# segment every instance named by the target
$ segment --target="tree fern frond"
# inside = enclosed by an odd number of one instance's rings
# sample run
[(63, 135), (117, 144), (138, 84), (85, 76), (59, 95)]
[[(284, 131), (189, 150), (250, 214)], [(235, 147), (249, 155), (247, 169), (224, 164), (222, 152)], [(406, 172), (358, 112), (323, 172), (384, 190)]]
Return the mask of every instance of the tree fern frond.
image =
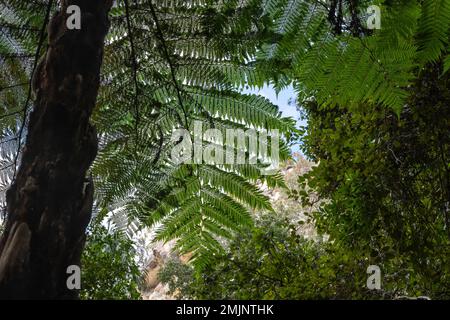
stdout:
[(419, 22), (419, 35), (418, 39), (419, 53), (419, 60), (423, 63), (425, 63), (438, 60), (443, 53), (445, 53), (447, 48), (450, 34), (450, 0), (424, 0), (422, 6), (422, 13)]

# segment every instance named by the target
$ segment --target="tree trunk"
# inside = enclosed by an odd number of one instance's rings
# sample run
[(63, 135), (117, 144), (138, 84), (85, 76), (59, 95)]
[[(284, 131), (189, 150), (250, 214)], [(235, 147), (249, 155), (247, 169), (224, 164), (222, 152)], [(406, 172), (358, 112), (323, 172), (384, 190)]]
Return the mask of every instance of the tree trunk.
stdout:
[[(78, 298), (78, 292), (67, 289), (67, 268), (71, 265), (80, 265), (80, 258), (84, 245), (86, 228), (91, 216), (93, 200), (93, 186), (85, 177), (97, 153), (97, 137), (94, 128), (88, 123), (96, 101), (100, 79), (100, 69), (103, 56), (104, 40), (109, 28), (108, 14), (113, 0), (62, 0), (60, 11), (55, 14), (48, 25), (48, 51), (36, 70), (34, 84), (36, 100), (27, 131), (27, 137), (21, 163), (15, 181), (7, 193), (7, 217), (6, 228), (0, 243), (0, 299), (57, 299)], [(68, 16), (67, 7), (76, 4), (81, 10), (81, 29), (68, 30), (66, 23)]]

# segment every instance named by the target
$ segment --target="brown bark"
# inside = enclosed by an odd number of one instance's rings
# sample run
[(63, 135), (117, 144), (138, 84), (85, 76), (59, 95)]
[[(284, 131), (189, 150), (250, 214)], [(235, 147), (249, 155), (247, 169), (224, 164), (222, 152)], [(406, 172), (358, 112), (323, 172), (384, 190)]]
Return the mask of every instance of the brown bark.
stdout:
[[(88, 122), (96, 101), (100, 78), (100, 70), (103, 54), (104, 40), (109, 28), (108, 14), (113, 0), (62, 0), (61, 9), (50, 21), (48, 29), (48, 49), (37, 70), (34, 81), (36, 100), (30, 119), (22, 160), (15, 182), (7, 192), (7, 219), (5, 231), (0, 242), (0, 298), (15, 299), (53, 299), (76, 298), (78, 293), (67, 288), (67, 266), (80, 264), (80, 257), (85, 243), (85, 230), (90, 219), (93, 200), (93, 185), (86, 182), (86, 174), (97, 153), (97, 138), (95, 130)], [(68, 30), (66, 26), (66, 8), (70, 5), (78, 5), (81, 10), (81, 30)]]

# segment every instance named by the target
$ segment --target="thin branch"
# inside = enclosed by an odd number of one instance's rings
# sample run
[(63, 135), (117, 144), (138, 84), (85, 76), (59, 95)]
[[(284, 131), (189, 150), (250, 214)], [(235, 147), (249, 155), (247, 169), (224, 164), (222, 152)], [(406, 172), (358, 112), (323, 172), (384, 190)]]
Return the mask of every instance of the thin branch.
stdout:
[(6, 118), (12, 116), (19, 114), (23, 111), (22, 108), (21, 110), (6, 114), (0, 116), (0, 119)]
[(25, 83), (20, 83), (16, 84), (3, 87), (0, 87), (0, 91), (12, 89), (19, 87), (24, 86), (28, 84), (28, 82), (23, 82)]
[(40, 52), (45, 38), (46, 30), (50, 17), (51, 9), (53, 5), (54, 0), (50, 0), (47, 6), (45, 19), (41, 28), (39, 42), (35, 54), (34, 59), (34, 63), (30, 78), (28, 85), (28, 92), (26, 101), (23, 108), (23, 120), (19, 131), (18, 140), (18, 148), (14, 160), (14, 169), (13, 180), (15, 179), (17, 172), (17, 163), (20, 152), (22, 146), (21, 143), (23, 132), (25, 127), (26, 121), (28, 114), (28, 106), (30, 102), (32, 93), (32, 80), (37, 67)]
[(0, 59), (4, 61), (8, 59), (30, 59), (34, 57), (34, 55), (27, 54), (23, 53), (18, 53), (16, 54), (2, 55), (0, 58)]
[(186, 128), (188, 125), (188, 118), (186, 110), (185, 110), (181, 94), (181, 89), (176, 78), (175, 72), (175, 68), (170, 58), (170, 55), (161, 29), (155, 9), (153, 5), (152, 0), (149, 0), (149, 4), (152, 16), (155, 23), (157, 34), (162, 46), (163, 52), (167, 61), (169, 65), (170, 70), (173, 83), (177, 92), (177, 97), (181, 108), (184, 114)]
[(39, 29), (32, 26), (26, 25), (17, 25), (10, 23), (5, 23), (7, 22), (0, 24), (0, 28), (4, 29), (15, 30), (24, 31), (37, 32), (41, 31)]
[(133, 79), (134, 83), (135, 95), (134, 99), (135, 113), (136, 122), (135, 125), (136, 136), (137, 142), (139, 139), (139, 133), (138, 128), (140, 119), (139, 110), (139, 86), (137, 78), (138, 66), (135, 48), (134, 39), (130, 18), (130, 13), (128, 0), (124, 0), (125, 5), (126, 19), (127, 26), (128, 32), (128, 36), (130, 43), (132, 59)]
[(0, 141), (0, 145), (3, 144), (9, 143), (10, 142), (15, 141), (19, 138), (17, 137), (12, 137), (14, 138), (5, 139), (7, 140)]
[(10, 168), (14, 166), (14, 163), (12, 163), (4, 167), (0, 168), (0, 171), (2, 171)]

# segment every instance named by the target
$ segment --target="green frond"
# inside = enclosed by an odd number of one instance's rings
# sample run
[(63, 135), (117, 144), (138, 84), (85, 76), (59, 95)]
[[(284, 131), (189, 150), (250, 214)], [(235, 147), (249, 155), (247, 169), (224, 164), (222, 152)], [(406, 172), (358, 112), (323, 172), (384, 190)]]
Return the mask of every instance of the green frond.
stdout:
[(447, 55), (447, 56), (444, 61), (444, 68), (443, 73), (447, 73), (450, 68), (450, 55)]
[(450, 34), (450, 0), (424, 0), (422, 6), (422, 12), (419, 21), (419, 35), (418, 39), (419, 53), (419, 60), (423, 63), (437, 61), (441, 56), (441, 55), (446, 53)]
[[(110, 12), (111, 28), (106, 41), (99, 94), (92, 120), (98, 131), (100, 150), (91, 169), (96, 188), (96, 204), (101, 215), (114, 216), (120, 228), (137, 224), (141, 226), (158, 227), (157, 239), (166, 241), (177, 238), (177, 247), (184, 252), (193, 252), (197, 266), (207, 263), (209, 255), (221, 252), (225, 240), (252, 223), (251, 210), (272, 210), (268, 199), (258, 185), (285, 186), (281, 175), (266, 176), (261, 173), (271, 160), (271, 139), (263, 144), (269, 154), (250, 155), (249, 150), (245, 151), (246, 158), (255, 157), (255, 164), (174, 164), (170, 155), (175, 143), (171, 139), (173, 131), (180, 128), (191, 129), (192, 121), (201, 121), (206, 129), (218, 128), (225, 137), (227, 129), (255, 130), (262, 132), (277, 130), (283, 139), (296, 130), (294, 120), (282, 117), (278, 107), (262, 97), (240, 93), (244, 87), (263, 86), (269, 79), (256, 66), (255, 60), (263, 43), (273, 36), (269, 14), (278, 7), (274, 1), (265, 11), (261, 0), (233, 1), (143, 1), (131, 6), (129, 17), (123, 1), (117, 1)], [(3, 115), (21, 111), (24, 107), (36, 49), (48, 2), (7, 0), (5, 5), (13, 11), (1, 16), (0, 55), (3, 71), (0, 75), (0, 133), (14, 134), (21, 122), (22, 114), (16, 114), (3, 121)], [(2, 147), (0, 162), (7, 165), (11, 159), (11, 150)], [(290, 152), (283, 140), (280, 144), (280, 162), (288, 158)], [(298, 17), (294, 10), (292, 18), (285, 17), (287, 30), (293, 28)], [(6, 188), (10, 181), (0, 176), (0, 181)], [(230, 150), (236, 155), (240, 151), (234, 145)], [(203, 146), (211, 145), (210, 141), (202, 140)], [(18, 86), (7, 88), (13, 82)]]

